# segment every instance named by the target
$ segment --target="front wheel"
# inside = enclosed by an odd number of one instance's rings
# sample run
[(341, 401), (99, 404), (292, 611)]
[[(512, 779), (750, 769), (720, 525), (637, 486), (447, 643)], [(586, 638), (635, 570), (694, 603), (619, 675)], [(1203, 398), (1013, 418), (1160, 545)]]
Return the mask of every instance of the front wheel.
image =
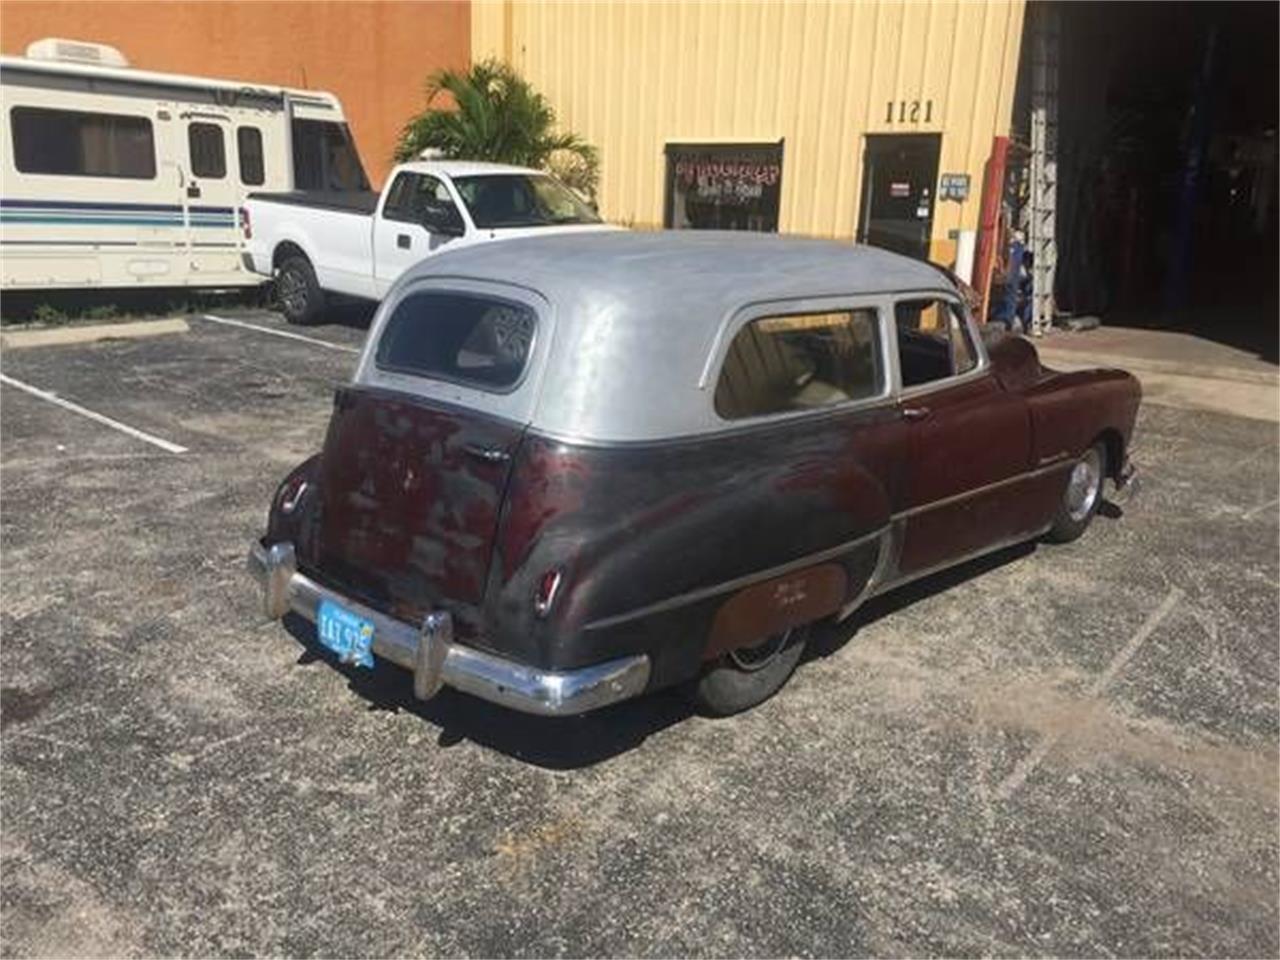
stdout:
[(1079, 538), (1089, 526), (1101, 503), (1106, 466), (1106, 452), (1103, 443), (1097, 443), (1086, 451), (1072, 467), (1063, 496), (1047, 536), (1052, 542), (1065, 543)]
[(726, 716), (738, 713), (760, 704), (779, 690), (790, 677), (801, 659), (808, 637), (808, 627), (797, 627), (767, 638), (757, 646), (730, 651), (708, 665), (692, 690), (692, 701), (701, 712), (715, 716)]
[(275, 290), (280, 309), (290, 324), (301, 325), (309, 324), (315, 321), (323, 308), (324, 294), (319, 286), (313, 267), (305, 256), (297, 255), (288, 258), (282, 265), (276, 279)]

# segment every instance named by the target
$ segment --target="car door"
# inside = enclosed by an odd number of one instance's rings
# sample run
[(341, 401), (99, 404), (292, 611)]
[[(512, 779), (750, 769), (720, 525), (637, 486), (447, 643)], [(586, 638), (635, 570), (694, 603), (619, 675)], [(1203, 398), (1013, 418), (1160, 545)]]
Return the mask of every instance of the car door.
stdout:
[(899, 298), (894, 305), (899, 377), (901, 381), (900, 413), (910, 426), (903, 502), (898, 517), (905, 524), (898, 573), (908, 577), (954, 562), (1017, 536), (1025, 512), (1015, 509), (1020, 483), (1028, 472), (1031, 453), (1030, 420), (1024, 399), (1006, 392), (987, 368), (981, 346), (961, 305), (950, 297), (929, 295)]
[(403, 171), (396, 176), (387, 192), (382, 208), (375, 217), (373, 243), (375, 289), (379, 297), (383, 296), (403, 271), (458, 238), (431, 232), (424, 224), (430, 211), (438, 215), (452, 211), (461, 224), (461, 215), (447, 185), (439, 178), (428, 174)]

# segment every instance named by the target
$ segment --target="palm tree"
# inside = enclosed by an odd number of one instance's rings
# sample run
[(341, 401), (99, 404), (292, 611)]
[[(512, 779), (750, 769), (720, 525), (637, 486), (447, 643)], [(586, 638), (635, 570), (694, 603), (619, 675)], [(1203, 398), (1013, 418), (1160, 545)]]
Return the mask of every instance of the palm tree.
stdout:
[[(427, 108), (408, 122), (401, 133), (395, 152), (397, 162), (413, 159), (429, 148), (446, 158), (494, 161), (550, 170), (571, 186), (593, 198), (598, 180), (598, 151), (574, 133), (555, 133), (555, 113), (544, 97), (510, 66), (495, 59), (485, 59), (464, 72), (448, 69), (431, 74), (426, 85)], [(446, 109), (434, 105), (442, 93), (451, 95), (456, 109)]]

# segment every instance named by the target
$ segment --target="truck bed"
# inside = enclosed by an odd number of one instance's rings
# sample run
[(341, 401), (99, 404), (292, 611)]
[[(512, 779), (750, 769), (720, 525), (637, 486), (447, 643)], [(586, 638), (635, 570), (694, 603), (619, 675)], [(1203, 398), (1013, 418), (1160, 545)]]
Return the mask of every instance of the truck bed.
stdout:
[(312, 191), (258, 192), (249, 194), (249, 199), (349, 213), (354, 215), (371, 216), (376, 210), (380, 194), (370, 191)]

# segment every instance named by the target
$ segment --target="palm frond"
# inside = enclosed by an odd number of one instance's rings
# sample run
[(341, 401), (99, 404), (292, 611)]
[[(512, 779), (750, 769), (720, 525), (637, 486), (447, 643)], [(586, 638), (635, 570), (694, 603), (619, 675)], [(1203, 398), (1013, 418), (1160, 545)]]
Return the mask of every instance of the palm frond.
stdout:
[(555, 113), (549, 102), (509, 65), (493, 59), (478, 62), (465, 71), (445, 69), (431, 74), (426, 83), (426, 110), (409, 120), (402, 131), (395, 152), (396, 161), (412, 159), (426, 149), (435, 149), (447, 158), (485, 160), (548, 169), (563, 163), (552, 164), (552, 157), (572, 157), (574, 187), (593, 195), (598, 178), (599, 152), (575, 133), (557, 131)]

